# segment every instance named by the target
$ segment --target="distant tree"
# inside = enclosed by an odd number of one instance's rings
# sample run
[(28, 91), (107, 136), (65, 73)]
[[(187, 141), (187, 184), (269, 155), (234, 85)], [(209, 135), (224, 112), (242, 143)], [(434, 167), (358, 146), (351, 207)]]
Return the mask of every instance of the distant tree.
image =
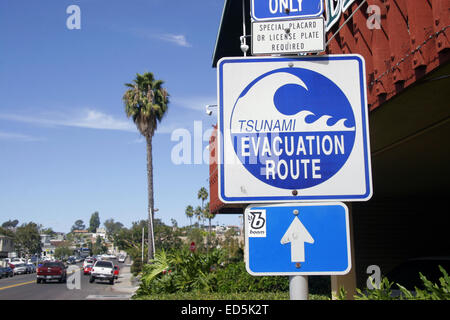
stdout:
[(89, 232), (94, 233), (95, 233), (97, 228), (100, 226), (100, 221), (99, 214), (96, 210), (91, 216), (89, 224)]
[(85, 230), (85, 226), (84, 222), (80, 219), (78, 221), (77, 219), (71, 229), (72, 232), (76, 230)]
[(98, 236), (97, 235), (96, 241), (92, 246), (92, 251), (93, 255), (97, 255), (101, 254), (106, 253), (107, 249), (107, 248), (104, 243), (102, 237)]
[(40, 229), (40, 234), (46, 234), (51, 236), (55, 236), (56, 234), (56, 233), (53, 229), (49, 227), (50, 228), (43, 228), (42, 226), (38, 229)]
[(56, 248), (54, 254), (56, 258), (61, 259), (65, 257), (70, 256), (72, 253), (73, 255), (73, 250), (72, 250), (67, 246), (61, 246)]
[(194, 211), (194, 215), (195, 215), (199, 222), (203, 219), (203, 212), (202, 207), (198, 206), (197, 206)]
[(209, 248), (209, 244), (211, 235), (211, 220), (216, 216), (210, 212), (209, 206), (209, 202), (208, 201), (203, 209), (203, 215), (207, 220), (208, 218), (209, 224), (207, 241), (208, 245), (207, 244), (207, 249)]
[(106, 222), (102, 223), (104, 224), (106, 231), (107, 237), (114, 240), (116, 236), (120, 231), (123, 227), (123, 224), (119, 222), (115, 222), (113, 218), (111, 218), (104, 221)]
[(35, 222), (30, 222), (26, 224), (22, 224), (19, 228), (18, 226), (15, 233), (15, 240), (14, 242), (16, 251), (22, 256), (25, 255), (30, 255), (42, 252), (41, 251), (41, 238), (39, 232), (38, 226)]
[(198, 192), (198, 200), (199, 198), (202, 202), (202, 210), (204, 207), (204, 201), (209, 197), (208, 192), (205, 187), (201, 187), (199, 191)]
[(5, 222), (2, 224), (2, 228), (14, 228), (18, 225), (19, 221), (16, 219), (14, 220), (9, 220)]
[(12, 230), (1, 227), (0, 228), (0, 235), (8, 236), (13, 238), (14, 236), (14, 232)]
[(192, 206), (193, 205), (188, 205), (185, 210), (186, 217), (187, 216), (190, 220), (190, 224), (192, 227), (192, 218), (194, 215), (194, 210)]

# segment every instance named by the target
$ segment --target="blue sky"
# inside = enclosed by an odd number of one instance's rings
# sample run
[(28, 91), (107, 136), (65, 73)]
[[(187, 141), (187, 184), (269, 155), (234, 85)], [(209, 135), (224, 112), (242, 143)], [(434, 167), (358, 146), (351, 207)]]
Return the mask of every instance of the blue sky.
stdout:
[[(87, 224), (92, 213), (98, 210), (102, 222), (110, 217), (130, 227), (132, 221), (146, 218), (147, 206), (146, 145), (130, 119), (126, 118), (121, 98), (125, 90), (124, 83), (132, 80), (137, 72), (153, 72), (156, 78), (164, 80), (171, 99), (168, 112), (155, 135), (153, 147), (154, 171), (155, 207), (160, 210), (155, 215), (169, 225), (172, 218), (180, 225), (187, 225), (189, 221), (184, 213), (187, 204), (198, 205), (197, 192), (201, 186), (208, 187), (209, 168), (207, 164), (175, 165), (171, 159), (171, 151), (178, 142), (171, 140), (171, 133), (178, 128), (185, 128), (193, 135), (194, 120), (205, 131), (216, 123), (216, 112), (211, 117), (205, 114), (204, 105), (216, 103), (216, 70), (211, 67), (212, 56), (224, 0), (167, 1), (160, 0), (105, 1), (101, 0), (54, 0), (32, 1), (11, 0), (0, 2), (0, 223), (9, 219), (18, 219), (21, 223), (33, 221), (63, 232), (69, 231), (75, 220), (82, 219)], [(70, 5), (79, 5), (81, 12), (81, 30), (68, 30), (66, 20), (71, 16), (65, 12)], [(238, 215), (220, 215), (214, 221), (224, 224), (239, 224)]]

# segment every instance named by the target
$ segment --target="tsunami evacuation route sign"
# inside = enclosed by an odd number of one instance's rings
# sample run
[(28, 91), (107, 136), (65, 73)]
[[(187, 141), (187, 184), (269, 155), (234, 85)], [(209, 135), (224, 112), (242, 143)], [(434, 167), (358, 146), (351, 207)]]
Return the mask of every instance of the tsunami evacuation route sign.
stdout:
[(233, 203), (319, 201), (366, 201), (372, 196), (372, 187), (364, 59), (358, 55), (332, 55), (327, 56), (280, 58), (222, 58), (218, 64), (218, 101), (219, 105), (218, 124), (218, 164), (219, 198), (226, 203)]

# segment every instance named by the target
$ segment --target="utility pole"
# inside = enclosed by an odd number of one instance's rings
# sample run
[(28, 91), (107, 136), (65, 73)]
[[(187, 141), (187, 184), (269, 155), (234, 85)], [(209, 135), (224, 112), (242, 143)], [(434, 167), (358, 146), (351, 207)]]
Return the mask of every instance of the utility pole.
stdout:
[(143, 265), (144, 261), (144, 233), (145, 227), (143, 227), (142, 230), (142, 236), (141, 251), (141, 265)]

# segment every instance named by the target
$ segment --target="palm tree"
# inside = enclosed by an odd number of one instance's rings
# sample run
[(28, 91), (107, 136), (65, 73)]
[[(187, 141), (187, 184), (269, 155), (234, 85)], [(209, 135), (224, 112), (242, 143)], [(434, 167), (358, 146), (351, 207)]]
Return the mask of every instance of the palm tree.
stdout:
[(201, 187), (199, 191), (198, 192), (198, 199), (201, 199), (202, 203), (202, 208), (204, 208), (204, 202), (208, 197), (208, 191), (205, 189), (207, 188)]
[(133, 82), (124, 84), (128, 88), (123, 96), (123, 100), (125, 107), (125, 111), (128, 118), (132, 117), (133, 121), (136, 125), (140, 133), (145, 137), (147, 146), (147, 166), (148, 188), (148, 261), (154, 258), (154, 238), (153, 229), (154, 207), (153, 173), (152, 152), (152, 139), (158, 124), (163, 118), (168, 108), (169, 98), (169, 94), (162, 86), (164, 82), (161, 80), (156, 80), (151, 72), (147, 72), (143, 74), (136, 74), (136, 78)]
[[(202, 211), (206, 208), (204, 206), (204, 202), (208, 197), (208, 191), (203, 187), (202, 186), (198, 192), (198, 199), (201, 199), (202, 203), (201, 209)], [(202, 220), (204, 220), (206, 218), (202, 213)]]
[(211, 221), (215, 216), (214, 214), (210, 212), (210, 208), (209, 204), (210, 204), (208, 201), (203, 209), (203, 216), (209, 220), (209, 230), (207, 240), (208, 244), (207, 245), (207, 251), (208, 253), (209, 245), (209, 239), (211, 235)]
[(192, 227), (192, 218), (194, 214), (194, 210), (192, 206), (190, 205), (188, 205), (185, 210), (186, 217), (187, 216), (190, 220), (190, 224)]
[(198, 219), (200, 223), (200, 219), (201, 220), (203, 215), (203, 211), (201, 207), (199, 206), (197, 206), (194, 211), (194, 214)]

